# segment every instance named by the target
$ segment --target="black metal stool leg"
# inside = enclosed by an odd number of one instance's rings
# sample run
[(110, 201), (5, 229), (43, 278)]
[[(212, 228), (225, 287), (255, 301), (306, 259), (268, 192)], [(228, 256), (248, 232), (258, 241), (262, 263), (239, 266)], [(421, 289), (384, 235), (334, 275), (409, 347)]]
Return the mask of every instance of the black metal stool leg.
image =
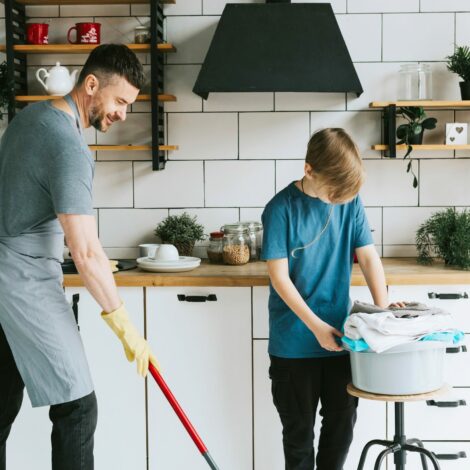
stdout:
[(376, 439), (368, 442), (364, 447), (361, 453), (359, 464), (357, 470), (363, 470), (364, 468), (365, 462), (369, 449), (374, 445), (381, 445), (386, 447), (390, 446), (394, 443), (393, 442), (384, 440), (380, 440)]
[(424, 448), (418, 447), (411, 445), (406, 444), (402, 447), (406, 450), (412, 452), (416, 452), (422, 454), (423, 454), (428, 457), (431, 461), (435, 470), (441, 470), (440, 465), (437, 459), (433, 453), (428, 450)]
[[(421, 448), (425, 449), (424, 448), (423, 442), (421, 440), (415, 438), (411, 439), (408, 439), (405, 443), (411, 445), (415, 444)], [(422, 467), (423, 470), (428, 470), (427, 462), (426, 460), (426, 456), (422, 453), (420, 453), (420, 456)]]
[(381, 452), (377, 458), (374, 466), (374, 470), (380, 470), (380, 468), (384, 460), (388, 454), (392, 454), (395, 452), (400, 450), (400, 446), (399, 445), (395, 445), (390, 447), (389, 447)]

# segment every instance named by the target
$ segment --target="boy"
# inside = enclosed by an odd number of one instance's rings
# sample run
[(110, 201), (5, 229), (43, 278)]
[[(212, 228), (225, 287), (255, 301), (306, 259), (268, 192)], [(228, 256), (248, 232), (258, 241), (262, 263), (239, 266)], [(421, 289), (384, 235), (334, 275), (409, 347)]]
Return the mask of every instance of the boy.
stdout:
[(364, 180), (364, 173), (357, 147), (344, 129), (330, 128), (315, 133), (309, 141), (303, 178), (290, 184), (276, 195), (267, 205), (262, 216), (264, 231), (262, 258), (266, 260), (271, 283), (269, 303), (270, 331), (269, 339), (270, 371), (273, 399), (283, 425), (283, 441), (286, 470), (311, 470), (315, 469), (314, 436), (313, 430), (317, 406), (321, 401), (322, 425), (316, 462), (317, 470), (342, 470), (352, 438), (356, 416), (357, 400), (346, 393), (346, 386), (351, 380), (349, 356), (340, 346), (341, 328), (351, 307), (349, 292), (353, 258), (355, 252), (375, 304), (384, 307), (389, 305), (383, 268), (375, 248), (362, 203), (357, 195)]

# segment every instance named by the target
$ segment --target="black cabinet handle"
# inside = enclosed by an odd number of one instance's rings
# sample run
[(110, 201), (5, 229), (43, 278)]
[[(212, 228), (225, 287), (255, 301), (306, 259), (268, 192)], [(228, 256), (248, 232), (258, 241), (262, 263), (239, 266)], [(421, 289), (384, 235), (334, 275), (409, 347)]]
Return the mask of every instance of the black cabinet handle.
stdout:
[(466, 345), (460, 345), (462, 346), (450, 347), (446, 348), (446, 353), (449, 354), (457, 353), (462, 352), (467, 352), (467, 348)]
[(468, 299), (468, 295), (467, 292), (459, 293), (441, 293), (429, 292), (428, 294), (428, 298), (431, 299), (440, 299), (444, 300), (451, 299)]
[(443, 401), (427, 400), (426, 403), (429, 406), (434, 406), (444, 408), (453, 407), (466, 406), (466, 401), (464, 400), (448, 401)]
[(178, 294), (177, 297), (179, 301), (196, 302), (217, 301), (217, 298), (215, 294), (210, 294), (207, 296), (199, 296), (197, 295), (187, 296), (183, 294)]
[(457, 460), (463, 458), (467, 458), (466, 452), (462, 451), (461, 451), (454, 454), (434, 454), (437, 459), (440, 460)]

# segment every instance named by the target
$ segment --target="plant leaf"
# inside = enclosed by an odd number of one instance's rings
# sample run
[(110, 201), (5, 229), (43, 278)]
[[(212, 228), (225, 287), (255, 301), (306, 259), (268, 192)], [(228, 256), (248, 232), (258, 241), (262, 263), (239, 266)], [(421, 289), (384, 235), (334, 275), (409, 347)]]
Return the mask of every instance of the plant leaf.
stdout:
[(435, 118), (426, 118), (421, 124), (423, 128), (428, 129), (433, 129), (436, 127), (437, 119)]

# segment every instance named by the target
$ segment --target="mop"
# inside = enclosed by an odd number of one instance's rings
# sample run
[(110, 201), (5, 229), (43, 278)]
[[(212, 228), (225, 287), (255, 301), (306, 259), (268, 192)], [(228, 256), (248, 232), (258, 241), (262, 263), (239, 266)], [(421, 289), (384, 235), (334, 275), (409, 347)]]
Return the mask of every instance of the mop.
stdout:
[(164, 380), (161, 375), (152, 363), (149, 363), (149, 370), (163, 393), (172, 407), (193, 441), (205, 459), (212, 470), (220, 470), (212, 458), (207, 448), (191, 423)]

